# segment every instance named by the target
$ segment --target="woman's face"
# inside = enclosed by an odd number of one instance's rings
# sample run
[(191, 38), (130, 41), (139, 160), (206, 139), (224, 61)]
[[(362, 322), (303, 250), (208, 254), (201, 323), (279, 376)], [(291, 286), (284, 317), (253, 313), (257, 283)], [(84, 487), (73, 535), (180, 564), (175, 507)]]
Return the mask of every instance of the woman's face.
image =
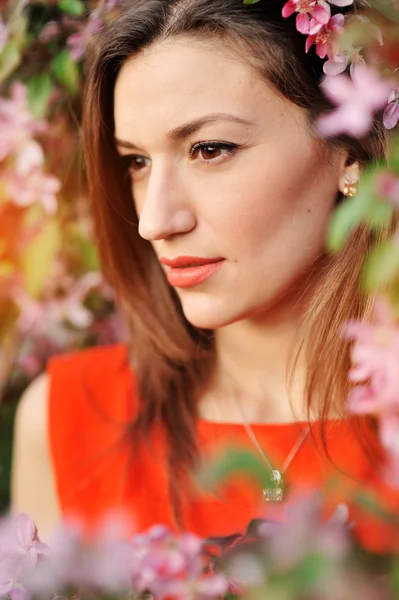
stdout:
[(115, 134), (118, 150), (130, 166), (132, 193), (139, 220), (139, 234), (151, 243), (171, 285), (177, 290), (186, 318), (195, 326), (213, 329), (244, 319), (264, 315), (281, 304), (294, 303), (305, 288), (305, 278), (317, 258), (323, 253), (326, 226), (337, 195), (339, 180), (344, 170), (345, 158), (337, 151), (327, 151), (312, 135), (302, 110), (283, 98), (244, 60), (239, 59), (219, 42), (208, 43), (180, 38), (156, 44), (124, 64), (118, 76), (115, 89)]

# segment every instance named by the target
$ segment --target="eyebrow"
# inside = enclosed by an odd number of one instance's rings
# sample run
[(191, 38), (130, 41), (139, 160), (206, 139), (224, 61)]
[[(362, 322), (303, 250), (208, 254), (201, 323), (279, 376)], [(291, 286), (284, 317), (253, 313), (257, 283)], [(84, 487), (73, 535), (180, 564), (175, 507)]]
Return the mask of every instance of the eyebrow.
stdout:
[[(194, 120), (188, 123), (179, 126), (173, 129), (166, 134), (169, 139), (177, 141), (186, 139), (189, 136), (195, 133), (204, 126), (220, 121), (226, 121), (236, 123), (250, 127), (255, 125), (255, 123), (227, 113), (215, 113)], [(114, 140), (117, 147), (131, 149), (140, 147), (131, 142), (122, 140), (115, 137)]]

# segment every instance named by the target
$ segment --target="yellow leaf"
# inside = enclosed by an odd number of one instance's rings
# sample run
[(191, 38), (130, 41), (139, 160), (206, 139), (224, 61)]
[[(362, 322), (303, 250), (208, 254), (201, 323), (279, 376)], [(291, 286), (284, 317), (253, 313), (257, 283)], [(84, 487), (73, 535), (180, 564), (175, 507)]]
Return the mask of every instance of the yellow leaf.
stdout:
[(27, 247), (22, 257), (21, 263), (25, 286), (26, 291), (33, 297), (38, 297), (42, 290), (45, 282), (49, 274), (50, 267), (61, 244), (61, 234), (59, 226), (56, 220), (49, 220), (42, 230)]

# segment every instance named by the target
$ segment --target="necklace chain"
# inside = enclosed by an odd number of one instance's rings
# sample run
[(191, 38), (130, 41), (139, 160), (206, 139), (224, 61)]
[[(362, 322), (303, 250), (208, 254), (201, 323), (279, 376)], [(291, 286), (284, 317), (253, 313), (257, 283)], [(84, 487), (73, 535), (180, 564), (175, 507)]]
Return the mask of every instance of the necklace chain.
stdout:
[(258, 451), (270, 471), (269, 479), (265, 483), (263, 490), (263, 498), (265, 502), (276, 501), (282, 501), (284, 492), (284, 481), (283, 476), (310, 432), (312, 426), (311, 424), (303, 431), (298, 439), (295, 443), (279, 470), (275, 469), (268, 459), (243, 412), (237, 398), (235, 398), (238, 410), (239, 410), (242, 420), (242, 424), (248, 435)]
[[(283, 476), (289, 466), (305, 440), (311, 429), (311, 425), (309, 425), (302, 433), (296, 442), (280, 468), (279, 471)], [(274, 469), (273, 465), (271, 464), (262, 448), (251, 427), (247, 421), (243, 421), (243, 425), (249, 436), (252, 441), (270, 470)]]

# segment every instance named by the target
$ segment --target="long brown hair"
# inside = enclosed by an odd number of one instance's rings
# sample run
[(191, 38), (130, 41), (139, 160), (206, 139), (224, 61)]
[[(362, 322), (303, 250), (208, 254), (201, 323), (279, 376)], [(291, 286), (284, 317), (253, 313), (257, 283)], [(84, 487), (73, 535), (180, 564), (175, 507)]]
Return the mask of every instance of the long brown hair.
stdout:
[[(295, 19), (282, 19), (283, 0), (262, 0), (250, 6), (243, 4), (243, 0), (130, 0), (122, 15), (105, 29), (96, 40), (88, 59), (88, 75), (83, 124), (85, 155), (96, 237), (105, 276), (115, 290), (131, 332), (130, 357), (142, 406), (133, 427), (135, 438), (140, 433), (147, 437), (155, 423), (162, 422), (168, 438), (171, 491), (176, 507), (179, 476), (196, 463), (198, 452), (196, 437), (197, 401), (211, 371), (214, 356), (212, 333), (193, 327), (184, 317), (177, 295), (167, 282), (149, 242), (140, 238), (130, 185), (114, 146), (113, 91), (118, 72), (125, 61), (152, 44), (172, 36), (185, 36), (202, 38), (209, 42), (220, 39), (230, 42), (240, 52), (256, 57), (259, 71), (284, 96), (306, 111), (311, 126), (317, 116), (329, 107), (319, 88), (323, 64), (312, 49), (307, 55), (304, 50), (304, 37), (295, 30)], [(338, 256), (326, 256), (320, 266), (320, 282), (304, 322), (302, 342), (298, 352), (306, 348), (309, 369), (307, 387), (308, 408), (317, 411), (323, 423), (332, 408), (343, 408), (348, 388), (349, 348), (340, 335), (341, 326), (348, 318), (365, 316), (369, 301), (360, 293), (360, 277), (362, 262), (370, 247), (372, 236), (364, 227), (354, 233), (343, 251)], [(385, 151), (385, 139), (380, 124), (376, 122), (370, 134), (360, 141), (342, 137), (331, 142), (349, 150), (351, 159), (364, 164), (381, 158)], [(314, 398), (324, 398), (319, 406), (314, 406)]]

